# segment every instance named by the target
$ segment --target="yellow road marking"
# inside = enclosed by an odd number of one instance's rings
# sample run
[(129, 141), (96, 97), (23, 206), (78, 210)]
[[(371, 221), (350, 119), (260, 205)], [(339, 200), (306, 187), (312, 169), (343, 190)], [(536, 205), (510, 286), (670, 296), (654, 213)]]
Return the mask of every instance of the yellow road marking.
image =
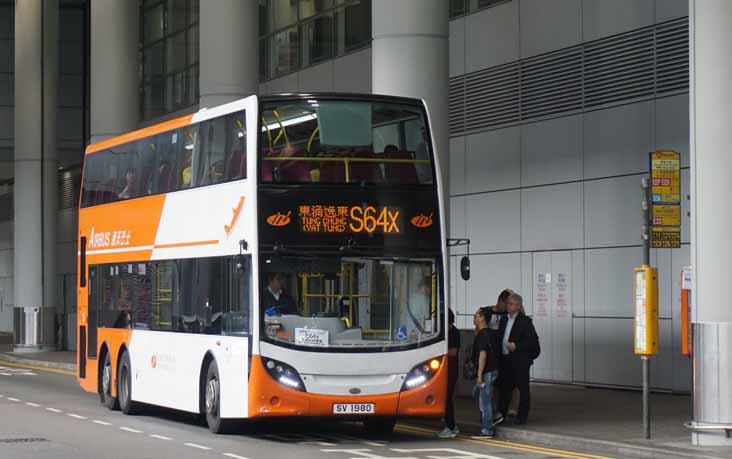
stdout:
[[(497, 440), (485, 439), (474, 439), (463, 435), (459, 435), (455, 438), (462, 441), (480, 444), (487, 444), (495, 446), (527, 452), (550, 454), (555, 456), (576, 459), (615, 459), (607, 456), (601, 456), (578, 452), (567, 451), (541, 447), (525, 444)], [(417, 433), (425, 435), (431, 435), (435, 433), (432, 430), (409, 425), (399, 424), (397, 429), (413, 433)]]
[(29, 364), (23, 364), (12, 362), (7, 361), (0, 359), (0, 366), (6, 366), (25, 369), (30, 369), (54, 373), (61, 374), (69, 376), (76, 376), (76, 373), (70, 371), (52, 368), (48, 368)]

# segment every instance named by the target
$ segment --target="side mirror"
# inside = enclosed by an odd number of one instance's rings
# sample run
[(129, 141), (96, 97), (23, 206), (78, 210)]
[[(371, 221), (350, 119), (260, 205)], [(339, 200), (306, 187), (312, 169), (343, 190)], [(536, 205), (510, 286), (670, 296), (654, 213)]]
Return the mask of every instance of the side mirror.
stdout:
[(470, 278), (470, 260), (468, 256), (464, 256), (461, 258), (460, 265), (460, 273), (463, 280), (468, 281)]

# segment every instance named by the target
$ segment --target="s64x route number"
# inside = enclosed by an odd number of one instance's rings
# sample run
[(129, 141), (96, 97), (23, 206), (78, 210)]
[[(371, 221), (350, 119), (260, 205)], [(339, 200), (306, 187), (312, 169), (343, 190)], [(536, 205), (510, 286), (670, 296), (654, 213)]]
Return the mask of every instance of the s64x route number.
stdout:
[(392, 233), (399, 233), (400, 229), (398, 225), (398, 221), (400, 210), (390, 210), (389, 207), (385, 206), (378, 209), (373, 206), (368, 206), (364, 208), (355, 206), (350, 208), (350, 217), (349, 230), (355, 233), (364, 232), (371, 233), (375, 232)]

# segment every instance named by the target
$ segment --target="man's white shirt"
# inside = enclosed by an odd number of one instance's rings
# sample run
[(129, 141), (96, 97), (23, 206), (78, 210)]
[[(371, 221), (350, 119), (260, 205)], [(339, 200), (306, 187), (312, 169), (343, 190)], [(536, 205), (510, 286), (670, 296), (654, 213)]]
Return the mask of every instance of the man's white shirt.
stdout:
[(502, 342), (502, 351), (503, 355), (508, 355), (509, 351), (507, 345), (515, 319), (518, 313), (512, 315), (508, 315), (507, 323), (504, 334)]

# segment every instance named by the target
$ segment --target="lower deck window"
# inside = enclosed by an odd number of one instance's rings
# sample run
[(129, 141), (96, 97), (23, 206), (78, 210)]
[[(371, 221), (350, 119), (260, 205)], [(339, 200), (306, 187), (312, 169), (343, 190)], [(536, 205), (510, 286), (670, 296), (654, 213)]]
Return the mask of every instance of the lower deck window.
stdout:
[(115, 263), (89, 266), (89, 310), (96, 312), (97, 326), (111, 328), (129, 328), (204, 334), (248, 334), (250, 330), (251, 284), (251, 264), (248, 256), (240, 260), (233, 256)]

